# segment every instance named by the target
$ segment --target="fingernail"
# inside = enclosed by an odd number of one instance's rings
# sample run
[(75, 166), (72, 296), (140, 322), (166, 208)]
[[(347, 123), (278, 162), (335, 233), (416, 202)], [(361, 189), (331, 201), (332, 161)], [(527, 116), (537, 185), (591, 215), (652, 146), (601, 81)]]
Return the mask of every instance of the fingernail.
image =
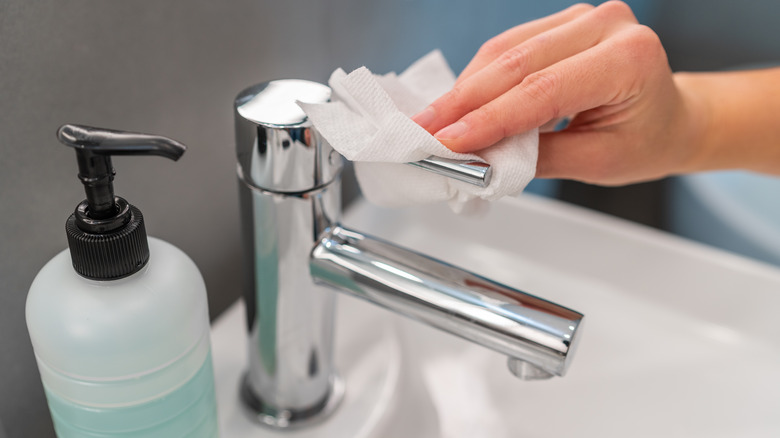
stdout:
[(435, 119), (435, 112), (434, 108), (429, 106), (425, 109), (412, 117), (412, 120), (423, 128), (427, 128)]
[(442, 129), (433, 135), (437, 138), (441, 140), (451, 140), (456, 139), (462, 136), (467, 133), (468, 127), (466, 123), (462, 121), (459, 121)]

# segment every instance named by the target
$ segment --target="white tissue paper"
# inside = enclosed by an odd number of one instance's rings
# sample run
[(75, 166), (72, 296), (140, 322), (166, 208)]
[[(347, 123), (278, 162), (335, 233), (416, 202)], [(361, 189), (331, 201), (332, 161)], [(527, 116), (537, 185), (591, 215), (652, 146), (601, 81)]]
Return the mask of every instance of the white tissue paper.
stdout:
[[(505, 139), (486, 149), (470, 154), (454, 153), (409, 118), (453, 87), (456, 78), (438, 49), (418, 60), (399, 76), (392, 72), (382, 76), (372, 74), (367, 68), (361, 67), (347, 75), (342, 69), (335, 70), (328, 81), (333, 93), (332, 102), (323, 104), (299, 103), (315, 127), (336, 150), (355, 163), (356, 174), (363, 193), (369, 201), (381, 206), (390, 207), (406, 206), (411, 204), (447, 201), (455, 212), (475, 211), (484, 207), (484, 200), (490, 201), (521, 192), (535, 175), (538, 147), (538, 131), (534, 130)], [(488, 186), (483, 188), (436, 174), (404, 163), (421, 160), (432, 155), (452, 159), (477, 160), (489, 163), (492, 168), (492, 178)]]

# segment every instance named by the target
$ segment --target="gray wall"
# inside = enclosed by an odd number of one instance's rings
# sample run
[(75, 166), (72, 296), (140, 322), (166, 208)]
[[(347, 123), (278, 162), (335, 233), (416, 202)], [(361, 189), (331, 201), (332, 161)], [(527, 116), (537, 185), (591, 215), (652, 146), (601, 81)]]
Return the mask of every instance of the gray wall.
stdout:
[(116, 192), (144, 210), (149, 233), (174, 243), (194, 258), (206, 278), (213, 317), (239, 296), (239, 243), (233, 150), (232, 99), (243, 87), (272, 78), (294, 77), (324, 81), (335, 67), (350, 69), (365, 64), (379, 72), (399, 70), (431, 49), (440, 47), (459, 71), (485, 39), (517, 23), (561, 9), (568, 1), (537, 2), (532, 0), (367, 2), (362, 0), (307, 2), (171, 0), (114, 1), (96, 0), (0, 0), (0, 334), (0, 423), (10, 437), (47, 437), (53, 434), (24, 321), (24, 303), (28, 287), (39, 268), (66, 245), (63, 221), (82, 198), (73, 152), (58, 143), (53, 135), (60, 124), (69, 122), (168, 135), (191, 147), (178, 163), (156, 158), (117, 157), (114, 161), (117, 171)]
[(662, 0), (653, 11), (653, 27), (659, 34), (667, 50), (673, 70), (719, 70), (750, 66), (776, 64), (780, 62), (780, 41), (778, 24), (780, 19), (780, 3), (776, 0), (752, 0), (743, 2), (731, 0)]

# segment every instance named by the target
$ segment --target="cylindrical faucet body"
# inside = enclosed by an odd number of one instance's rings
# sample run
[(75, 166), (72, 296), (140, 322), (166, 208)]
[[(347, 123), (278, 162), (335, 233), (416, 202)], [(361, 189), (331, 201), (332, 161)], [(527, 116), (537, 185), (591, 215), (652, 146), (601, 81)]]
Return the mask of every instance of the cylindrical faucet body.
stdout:
[(332, 358), (334, 305), (334, 291), (314, 284), (308, 272), (310, 253), (323, 229), (338, 219), (340, 208), (340, 172), (343, 160), (311, 127), (304, 113), (293, 103), (298, 100), (315, 103), (326, 102), (330, 96), (330, 88), (310, 82), (288, 80), (271, 82), (246, 89), (236, 99), (235, 110), (239, 187), (246, 277), (244, 295), (247, 314), (249, 368), (242, 383), (241, 395), (245, 405), (256, 419), (271, 426), (286, 427), (305, 423), (336, 403), (338, 397)]

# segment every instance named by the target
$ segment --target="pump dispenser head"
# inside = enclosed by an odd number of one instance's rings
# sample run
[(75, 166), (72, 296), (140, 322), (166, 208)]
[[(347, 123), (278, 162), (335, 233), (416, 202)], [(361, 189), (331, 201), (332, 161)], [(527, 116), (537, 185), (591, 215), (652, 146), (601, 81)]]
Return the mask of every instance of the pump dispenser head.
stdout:
[(149, 261), (149, 251), (145, 228), (141, 212), (122, 198), (114, 195), (113, 182), (115, 174), (111, 161), (111, 155), (156, 155), (176, 160), (187, 150), (184, 145), (169, 138), (146, 134), (126, 132), (69, 124), (59, 127), (57, 137), (62, 143), (75, 149), (79, 170), (79, 178), (84, 186), (86, 196), (66, 222), (66, 229), (74, 269), (84, 277), (97, 280), (109, 280), (121, 278), (137, 272)]

